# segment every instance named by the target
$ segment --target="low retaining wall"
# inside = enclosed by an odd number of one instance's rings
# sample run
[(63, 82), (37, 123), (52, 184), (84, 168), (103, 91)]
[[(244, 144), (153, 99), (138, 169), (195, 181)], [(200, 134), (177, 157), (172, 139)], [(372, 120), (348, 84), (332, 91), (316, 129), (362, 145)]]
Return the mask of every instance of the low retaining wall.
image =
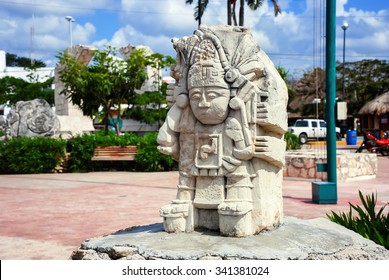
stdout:
[[(375, 178), (377, 173), (377, 155), (370, 153), (356, 153), (352, 151), (338, 151), (337, 156), (337, 177), (338, 181), (343, 182)], [(316, 164), (327, 163), (326, 152), (302, 151), (287, 151), (286, 154), (284, 172), (283, 171), (284, 177), (291, 177), (309, 179), (317, 179), (325, 181), (327, 180), (327, 172), (317, 172)]]

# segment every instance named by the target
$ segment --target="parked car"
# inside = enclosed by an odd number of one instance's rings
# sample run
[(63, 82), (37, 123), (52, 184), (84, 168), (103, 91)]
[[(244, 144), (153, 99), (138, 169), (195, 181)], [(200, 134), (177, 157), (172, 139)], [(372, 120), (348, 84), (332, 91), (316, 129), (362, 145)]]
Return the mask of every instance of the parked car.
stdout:
[[(319, 119), (297, 119), (293, 127), (288, 127), (288, 131), (294, 134), (299, 138), (300, 144), (305, 144), (309, 140), (313, 140), (322, 139), (326, 138), (327, 133), (326, 126), (326, 121)], [(342, 139), (340, 131), (340, 128), (336, 127), (336, 140), (341, 140)]]

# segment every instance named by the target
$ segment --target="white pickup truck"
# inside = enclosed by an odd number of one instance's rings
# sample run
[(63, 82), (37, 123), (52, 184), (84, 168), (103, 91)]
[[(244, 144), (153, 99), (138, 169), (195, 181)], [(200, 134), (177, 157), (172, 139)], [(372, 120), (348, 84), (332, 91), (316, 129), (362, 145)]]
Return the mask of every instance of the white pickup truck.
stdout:
[[(304, 144), (307, 143), (308, 139), (315, 140), (320, 139), (324, 139), (326, 136), (326, 121), (319, 119), (297, 119), (293, 127), (288, 127), (288, 131), (294, 134), (299, 138), (300, 144)], [(341, 140), (340, 128), (336, 127), (336, 139)]]

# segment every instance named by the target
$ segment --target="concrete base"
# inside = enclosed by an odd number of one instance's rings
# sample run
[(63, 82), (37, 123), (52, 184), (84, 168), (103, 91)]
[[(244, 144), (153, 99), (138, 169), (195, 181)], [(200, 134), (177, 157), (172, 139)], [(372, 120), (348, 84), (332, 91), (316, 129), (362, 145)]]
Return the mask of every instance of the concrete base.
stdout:
[(312, 201), (319, 204), (336, 204), (337, 202), (337, 187), (336, 183), (332, 182), (312, 182)]
[(71, 255), (71, 259), (76, 260), (126, 259), (135, 260), (153, 260), (157, 259), (180, 260), (200, 260), (211, 259), (215, 260), (236, 259), (282, 260), (333, 259), (378, 259), (389, 260), (389, 251), (371, 241), (364, 238), (358, 234), (326, 219), (320, 218), (309, 220), (303, 220), (292, 217), (284, 217), (284, 224), (277, 229), (252, 236), (242, 238), (224, 237), (215, 232), (209, 231), (197, 231), (190, 233), (164, 233), (162, 224), (157, 224), (137, 227), (122, 231), (103, 237), (89, 239), (82, 243), (81, 247)]

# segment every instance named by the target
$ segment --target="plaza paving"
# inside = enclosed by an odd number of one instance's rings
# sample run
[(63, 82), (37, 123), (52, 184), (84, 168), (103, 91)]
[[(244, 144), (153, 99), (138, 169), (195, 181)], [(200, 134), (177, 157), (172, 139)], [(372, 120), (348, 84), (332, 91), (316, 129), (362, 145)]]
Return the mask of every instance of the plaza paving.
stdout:
[[(91, 173), (42, 174), (30, 175), (0, 175), (0, 259), (47, 259), (68, 259), (72, 252), (86, 239), (109, 234), (132, 226), (153, 224), (163, 222), (159, 215), (159, 208), (168, 203), (175, 197), (178, 172), (141, 173), (137, 172), (95, 172)], [(378, 173), (376, 179), (362, 180), (338, 184), (338, 203), (330, 205), (320, 205), (312, 202), (311, 181), (300, 180), (285, 178), (283, 182), (284, 210), (284, 215), (307, 219), (318, 217), (326, 217), (326, 213), (342, 211), (348, 211), (349, 207), (348, 202), (359, 204), (358, 189), (365, 194), (377, 193), (378, 197), (378, 204), (382, 206), (389, 201), (389, 157), (378, 156)]]

